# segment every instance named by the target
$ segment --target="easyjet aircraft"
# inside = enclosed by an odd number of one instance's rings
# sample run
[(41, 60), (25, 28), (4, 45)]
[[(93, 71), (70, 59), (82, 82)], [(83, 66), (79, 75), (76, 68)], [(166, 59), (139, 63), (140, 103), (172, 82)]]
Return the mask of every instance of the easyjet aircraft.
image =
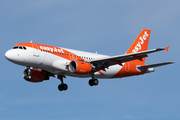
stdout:
[(126, 53), (122, 55), (112, 56), (103, 55), (95, 53), (92, 53), (81, 51), (58, 47), (40, 44), (29, 42), (31, 43), (21, 43), (14, 46), (13, 49), (9, 50), (5, 53), (5, 57), (10, 61), (16, 64), (28, 67), (24, 71), (23, 75), (24, 79), (30, 82), (41, 82), (45, 80), (49, 80), (50, 77), (55, 77), (57, 74), (57, 78), (61, 80), (61, 84), (57, 87), (60, 91), (67, 90), (68, 88), (67, 84), (64, 83), (63, 78), (66, 78), (66, 76), (70, 76), (83, 78), (90, 77), (89, 84), (91, 86), (98, 85), (99, 82), (97, 78), (119, 78), (143, 74), (147, 73), (154, 72), (154, 67), (163, 66), (174, 62), (167, 62), (155, 64), (147, 65), (145, 63), (145, 58), (148, 57), (148, 54), (164, 50), (168, 51), (168, 47), (164, 48), (160, 48), (149, 50), (147, 50), (151, 30), (143, 29), (132, 45), (130, 47)]

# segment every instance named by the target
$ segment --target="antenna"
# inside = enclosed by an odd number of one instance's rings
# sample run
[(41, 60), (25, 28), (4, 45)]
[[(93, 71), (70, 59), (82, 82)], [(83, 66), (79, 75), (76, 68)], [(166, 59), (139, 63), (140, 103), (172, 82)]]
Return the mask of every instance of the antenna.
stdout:
[(32, 40), (29, 42), (32, 43)]

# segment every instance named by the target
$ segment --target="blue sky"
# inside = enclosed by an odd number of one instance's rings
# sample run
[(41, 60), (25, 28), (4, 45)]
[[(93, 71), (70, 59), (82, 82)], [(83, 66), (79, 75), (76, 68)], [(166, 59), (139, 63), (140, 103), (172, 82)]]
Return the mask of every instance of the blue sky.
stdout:
[[(0, 96), (0, 120), (18, 120), (22, 119), (31, 120), (57, 120), (61, 119), (66, 120), (119, 120), (150, 120), (154, 119), (167, 120), (180, 120), (180, 79), (179, 75), (180, 59), (179, 45), (180, 25), (180, 1), (176, 0), (167, 0), (149, 1), (139, 0), (135, 1), (129, 0), (79, 0), (34, 0), (28, 1), (20, 0), (16, 1), (10, 0), (0, 1), (0, 31), (1, 49), (0, 53), (1, 65)], [(168, 53), (164, 51), (152, 54), (146, 59), (146, 63), (150, 64), (169, 61), (174, 61), (176, 64), (156, 68), (154, 73), (138, 76), (126, 78), (109, 80), (107, 79), (100, 80), (100, 84), (96, 87), (89, 87), (88, 82), (89, 78), (78, 78), (68, 77), (64, 80), (70, 88), (64, 92), (59, 92), (57, 87), (60, 83), (59, 79), (51, 78), (51, 80), (36, 84), (27, 82), (22, 78), (22, 74), (25, 68), (14, 64), (5, 59), (4, 53), (18, 43), (32, 41), (38, 43), (93, 52), (97, 52), (101, 54), (114, 55), (124, 54), (143, 28), (152, 30), (148, 49), (170, 46)]]

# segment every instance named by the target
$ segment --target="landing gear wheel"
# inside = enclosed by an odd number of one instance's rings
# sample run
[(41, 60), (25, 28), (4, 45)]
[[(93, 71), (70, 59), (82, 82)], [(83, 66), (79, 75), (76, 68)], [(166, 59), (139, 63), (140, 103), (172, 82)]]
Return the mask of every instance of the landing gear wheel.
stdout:
[(66, 90), (68, 89), (68, 85), (67, 84), (63, 84), (63, 89)]
[(59, 91), (63, 91), (63, 87), (60, 83), (58, 87)]
[(68, 89), (68, 85), (66, 84), (59, 84), (58, 88), (60, 92), (61, 91), (66, 90)]
[(94, 79), (93, 83), (94, 85), (98, 85), (99, 83), (98, 79)]
[(89, 85), (92, 86), (93, 86), (93, 80), (91, 78), (89, 81)]
[(89, 82), (90, 87), (91, 86), (96, 85), (100, 84), (99, 83), (98, 79), (90, 79)]
[(63, 82), (63, 78), (67, 78), (63, 75), (58, 75), (58, 79), (62, 80), (61, 81), (61, 85), (60, 83), (58, 87), (59, 91), (67, 90), (68, 89), (68, 85)]

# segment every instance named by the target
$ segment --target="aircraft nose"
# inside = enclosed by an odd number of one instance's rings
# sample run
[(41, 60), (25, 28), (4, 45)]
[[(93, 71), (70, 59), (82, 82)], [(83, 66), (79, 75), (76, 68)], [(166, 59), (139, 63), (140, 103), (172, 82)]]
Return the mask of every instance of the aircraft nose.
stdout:
[(13, 54), (12, 50), (8, 50), (5, 54), (6, 59), (11, 60), (13, 59)]

